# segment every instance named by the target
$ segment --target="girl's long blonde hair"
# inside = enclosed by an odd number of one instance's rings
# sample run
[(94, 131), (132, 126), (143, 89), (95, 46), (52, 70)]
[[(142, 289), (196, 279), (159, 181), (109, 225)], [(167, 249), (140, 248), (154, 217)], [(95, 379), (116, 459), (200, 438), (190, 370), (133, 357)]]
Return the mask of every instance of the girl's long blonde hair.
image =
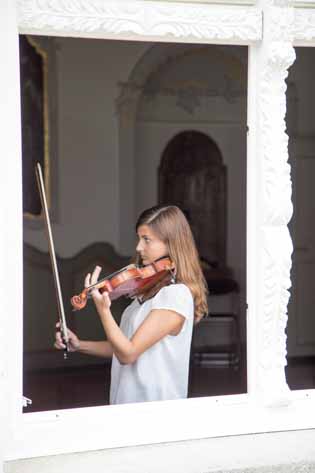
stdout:
[(191, 291), (194, 300), (195, 322), (200, 321), (202, 317), (208, 313), (207, 295), (208, 291), (206, 282), (201, 268), (199, 256), (189, 224), (183, 212), (176, 206), (170, 205), (168, 206), (156, 206), (146, 210), (140, 215), (136, 224), (136, 231), (142, 225), (148, 225), (157, 236), (160, 239), (165, 243), (168, 249), (168, 255), (175, 265), (176, 273), (176, 282), (186, 284)]

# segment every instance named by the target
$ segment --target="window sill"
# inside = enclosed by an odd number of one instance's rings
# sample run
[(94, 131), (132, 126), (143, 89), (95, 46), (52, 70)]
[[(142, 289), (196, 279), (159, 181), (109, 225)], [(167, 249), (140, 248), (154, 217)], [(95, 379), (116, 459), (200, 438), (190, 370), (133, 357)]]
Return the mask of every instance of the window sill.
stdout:
[[(281, 407), (265, 407), (258, 405), (248, 394), (206, 398), (194, 398), (186, 400), (156, 402), (115, 406), (94, 407), (25, 414), (20, 414), (15, 432), (5, 459), (10, 460), (65, 453), (89, 451), (121, 447), (152, 444), (186, 440), (256, 433), (309, 429), (315, 427), (315, 414), (313, 409), (315, 393), (311, 391), (295, 391), (291, 393), (289, 404)], [(89, 431), (89, 436), (80, 433)]]

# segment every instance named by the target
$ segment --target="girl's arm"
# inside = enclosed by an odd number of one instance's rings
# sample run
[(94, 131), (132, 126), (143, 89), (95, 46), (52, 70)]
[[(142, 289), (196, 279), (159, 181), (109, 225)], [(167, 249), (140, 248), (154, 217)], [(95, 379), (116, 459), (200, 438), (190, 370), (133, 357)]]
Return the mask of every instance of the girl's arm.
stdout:
[[(141, 354), (167, 335), (172, 334), (176, 335), (180, 330), (184, 322), (184, 317), (175, 312), (168, 310), (152, 310), (148, 316), (130, 339), (125, 336), (118, 326), (113, 317), (110, 310), (103, 307), (97, 307), (103, 327), (117, 357), (121, 364), (129, 364), (134, 363)], [(105, 298), (105, 292), (101, 296)]]
[[(68, 332), (69, 348), (71, 352), (79, 352), (87, 354), (101, 357), (108, 358), (112, 357), (113, 353), (113, 349), (109, 341), (92, 341), (80, 340), (75, 333), (68, 329), (67, 330)], [(60, 329), (60, 323), (55, 324), (57, 329), (55, 339), (55, 348), (62, 350), (66, 348), (62, 340)]]
[(80, 340), (80, 344), (78, 350), (77, 349), (78, 352), (86, 354), (105, 358), (109, 358), (112, 357), (113, 353), (113, 348), (110, 342), (108, 341), (94, 341)]

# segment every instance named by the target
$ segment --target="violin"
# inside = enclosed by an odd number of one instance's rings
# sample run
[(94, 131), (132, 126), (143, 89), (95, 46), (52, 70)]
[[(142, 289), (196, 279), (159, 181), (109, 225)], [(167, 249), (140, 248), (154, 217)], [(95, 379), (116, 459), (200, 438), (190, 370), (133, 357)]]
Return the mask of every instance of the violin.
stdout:
[(75, 295), (70, 299), (74, 310), (80, 310), (85, 307), (93, 289), (97, 289), (102, 293), (107, 291), (111, 300), (115, 300), (122, 296), (133, 297), (155, 286), (158, 282), (162, 281), (166, 274), (174, 269), (174, 263), (167, 257), (162, 257), (154, 262), (143, 267), (133, 264), (127, 266), (87, 287), (79, 295)]

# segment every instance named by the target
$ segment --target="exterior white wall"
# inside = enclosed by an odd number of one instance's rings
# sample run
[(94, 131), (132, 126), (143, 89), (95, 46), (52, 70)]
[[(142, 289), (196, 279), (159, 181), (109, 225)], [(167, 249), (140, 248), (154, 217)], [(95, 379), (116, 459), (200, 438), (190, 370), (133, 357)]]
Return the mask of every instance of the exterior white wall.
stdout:
[[(23, 336), (21, 319), (22, 307), (22, 299), (21, 295), (23, 290), (22, 273), (20, 269), (20, 263), (22, 259), (22, 193), (21, 185), (16, 189), (10, 185), (21, 173), (20, 103), (17, 22), (15, 4), (9, 0), (0, 3), (0, 30), (1, 34), (0, 53), (4, 67), (1, 76), (0, 99), (1, 106), (0, 119), (1, 132), (0, 149), (1, 155), (2, 181), (0, 187), (0, 277), (0, 293), (2, 301), (0, 311), (0, 471), (3, 471), (3, 459), (8, 446), (12, 438), (14, 419), (21, 408), (22, 376), (21, 350), (19, 349)], [(10, 369), (11, 362), (19, 369), (15, 370)], [(13, 385), (17, 386), (13, 391), (9, 388)], [(14, 340), (10, 335), (15, 332)]]
[[(189, 4), (146, 2), (85, 2), (84, 7), (76, 2), (55, 1), (53, 8), (50, 1), (33, 2), (20, 0), (20, 31), (65, 35), (168, 40), (250, 44), (249, 85), (248, 192), (248, 220), (249, 366), (249, 396), (242, 400), (238, 397), (227, 398), (222, 404), (217, 399), (189, 400), (161, 406), (151, 405), (101, 410), (78, 410), (41, 416), (22, 416), (16, 402), (21, 393), (21, 384), (18, 378), (21, 371), (21, 334), (19, 322), (22, 314), (21, 285), (21, 206), (12, 204), (9, 214), (5, 207), (10, 190), (20, 201), (20, 155), (14, 133), (11, 139), (1, 143), (3, 155), (12, 152), (10, 160), (6, 160), (5, 179), (2, 189), (1, 210), (5, 217), (5, 230), (1, 243), (1, 276), (3, 280), (1, 290), (10, 302), (11, 317), (3, 317), (5, 345), (1, 345), (1, 361), (4, 365), (1, 381), (5, 394), (5, 406), (1, 405), (2, 413), (8, 404), (8, 424), (1, 427), (7, 441), (3, 457), (10, 459), (149, 443), (259, 432), (313, 428), (315, 424), (313, 402), (306, 399), (311, 393), (301, 393), (298, 398), (287, 390), (284, 377), (286, 308), (288, 297), (291, 245), (286, 226), (291, 216), (290, 183), (288, 176), (286, 137), (284, 130), (285, 102), (285, 79), (288, 69), (294, 60), (293, 41), (315, 46), (315, 13), (311, 10), (296, 12), (284, 2), (261, 3), (264, 13), (264, 33), (262, 42), (261, 13), (256, 7), (246, 11), (241, 7), (193, 6)], [(2, 31), (9, 32), (3, 51), (3, 58), (11, 58), (11, 66), (0, 80), (12, 101), (6, 101), (0, 115), (7, 118), (7, 131), (19, 133), (18, 105), (15, 101), (18, 95), (16, 33), (14, 11), (8, 9), (10, 1), (1, 4)], [(0, 309), (7, 315), (9, 304), (3, 304)], [(81, 436), (82, 426), (89, 435)], [(9, 11), (9, 21), (4, 20)]]
[(5, 473), (67, 473), (72, 470), (78, 473), (84, 473), (88, 470), (98, 473), (106, 472), (111, 473), (137, 473), (141, 472), (160, 473), (255, 473), (298, 473), (305, 472), (310, 473), (315, 471), (314, 432), (310, 431), (289, 432), (208, 439), (157, 445), (153, 446), (143, 446), (77, 454), (16, 461), (5, 464)]

